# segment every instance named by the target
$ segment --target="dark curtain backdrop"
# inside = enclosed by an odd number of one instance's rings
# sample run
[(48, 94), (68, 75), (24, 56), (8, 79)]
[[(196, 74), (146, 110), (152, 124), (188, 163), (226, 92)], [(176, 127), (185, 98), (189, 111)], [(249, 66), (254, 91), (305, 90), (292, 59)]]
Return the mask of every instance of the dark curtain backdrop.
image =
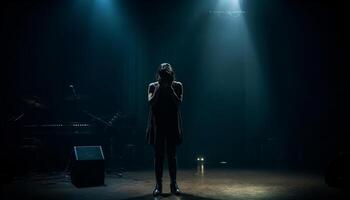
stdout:
[[(68, 86), (73, 83), (82, 99), (82, 106), (96, 114), (107, 119), (118, 110), (128, 115), (132, 124), (120, 139), (137, 145), (137, 151), (144, 165), (152, 166), (152, 149), (143, 143), (148, 109), (146, 101), (148, 83), (154, 80), (156, 69), (161, 62), (168, 62), (174, 65), (178, 80), (184, 83), (184, 101), (182, 109), (184, 123), (185, 141), (179, 150), (180, 166), (193, 166), (197, 155), (202, 154), (213, 164), (227, 160), (231, 165), (258, 164), (263, 160), (270, 162), (279, 161), (291, 166), (296, 163), (323, 166), (339, 151), (346, 150), (346, 123), (348, 83), (345, 68), (344, 24), (336, 6), (332, 7), (321, 3), (272, 1), (268, 3), (254, 0), (243, 2), (244, 13), (236, 15), (214, 14), (210, 10), (216, 9), (215, 1), (183, 1), (156, 3), (141, 1), (71, 1), (45, 1), (9, 2), (3, 7), (2, 30), (2, 63), (4, 84), (2, 99), (3, 121), (23, 111), (28, 113), (35, 112), (35, 117), (29, 117), (24, 120), (51, 121), (63, 120), (68, 121), (90, 120), (86, 116), (76, 115), (76, 109), (70, 100), (72, 94)], [(49, 110), (32, 110), (23, 105), (23, 98), (36, 96), (49, 106)]]

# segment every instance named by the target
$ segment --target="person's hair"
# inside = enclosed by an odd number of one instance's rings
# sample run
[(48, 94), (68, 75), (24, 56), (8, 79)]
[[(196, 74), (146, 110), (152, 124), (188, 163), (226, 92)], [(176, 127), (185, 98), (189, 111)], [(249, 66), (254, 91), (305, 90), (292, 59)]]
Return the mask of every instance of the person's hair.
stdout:
[(159, 81), (161, 79), (172, 79), (174, 82), (175, 78), (175, 73), (172, 67), (169, 63), (161, 63), (157, 71), (156, 76), (156, 80)]

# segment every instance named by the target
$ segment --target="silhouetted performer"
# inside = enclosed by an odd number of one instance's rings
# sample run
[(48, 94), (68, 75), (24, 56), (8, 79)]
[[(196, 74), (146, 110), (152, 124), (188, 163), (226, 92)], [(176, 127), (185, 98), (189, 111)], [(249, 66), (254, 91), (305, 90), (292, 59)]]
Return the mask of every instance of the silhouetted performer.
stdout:
[(171, 193), (179, 195), (180, 191), (176, 182), (177, 165), (176, 158), (176, 146), (182, 143), (183, 136), (180, 111), (179, 110), (179, 106), (182, 101), (183, 93), (183, 88), (180, 82), (175, 81), (175, 74), (170, 64), (166, 63), (162, 63), (159, 67), (156, 77), (157, 81), (149, 84), (148, 91), (148, 100), (150, 107), (147, 129), (146, 140), (147, 138), (147, 143), (153, 145), (155, 154), (154, 163), (155, 171), (156, 185), (152, 195), (156, 196), (162, 193), (162, 186), (163, 164), (166, 151), (168, 161), (169, 173), (171, 181), (170, 185)]

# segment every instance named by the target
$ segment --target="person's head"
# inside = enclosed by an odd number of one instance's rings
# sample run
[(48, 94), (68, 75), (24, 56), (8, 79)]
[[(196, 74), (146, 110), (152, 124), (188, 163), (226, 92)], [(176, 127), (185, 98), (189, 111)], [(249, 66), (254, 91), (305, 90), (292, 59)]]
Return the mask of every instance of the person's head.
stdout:
[(157, 71), (156, 77), (157, 81), (170, 82), (170, 83), (175, 80), (175, 73), (173, 69), (169, 63), (161, 63)]

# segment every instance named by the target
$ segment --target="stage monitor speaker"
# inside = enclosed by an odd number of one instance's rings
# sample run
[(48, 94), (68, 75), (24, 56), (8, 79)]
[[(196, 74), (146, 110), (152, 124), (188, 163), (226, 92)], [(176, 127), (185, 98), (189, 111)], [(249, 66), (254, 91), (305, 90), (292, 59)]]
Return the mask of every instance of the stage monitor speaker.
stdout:
[(73, 151), (73, 159), (71, 169), (71, 180), (73, 184), (77, 187), (86, 187), (104, 185), (105, 171), (104, 160), (105, 160), (102, 148), (101, 146), (74, 146)]

